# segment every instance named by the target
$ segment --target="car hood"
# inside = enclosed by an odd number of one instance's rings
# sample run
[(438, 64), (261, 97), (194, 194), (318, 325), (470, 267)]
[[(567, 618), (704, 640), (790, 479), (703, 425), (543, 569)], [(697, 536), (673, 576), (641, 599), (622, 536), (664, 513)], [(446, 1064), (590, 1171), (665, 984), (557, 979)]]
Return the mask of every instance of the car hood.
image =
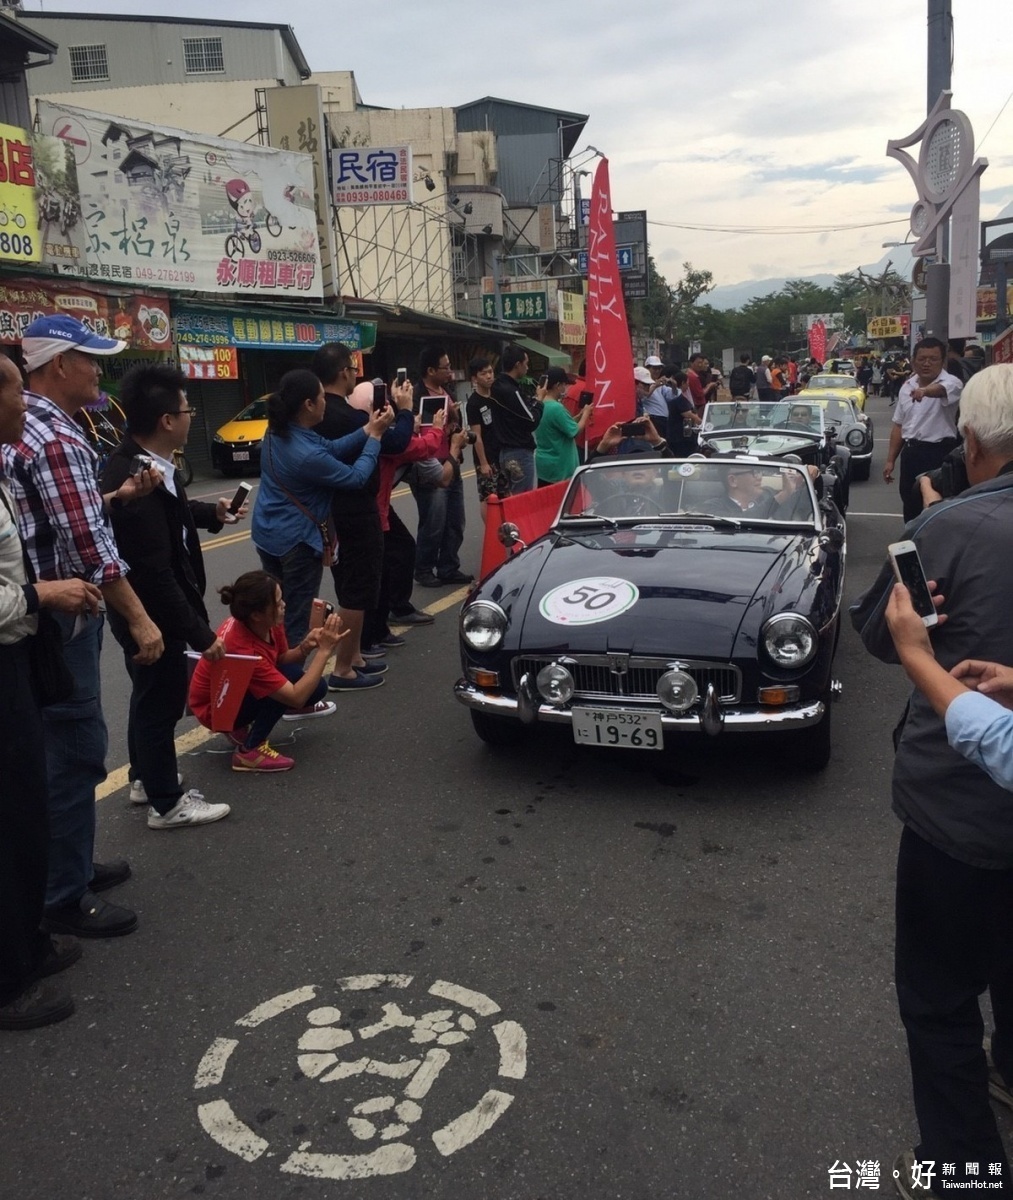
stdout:
[[(655, 550), (590, 549), (576, 544), (557, 544), (542, 556), (542, 564), (531, 584), (521, 627), (510, 640), (527, 654), (566, 652), (576, 653), (628, 652), (639, 655), (673, 655), (729, 660), (744, 622), (757, 628), (774, 603), (778, 609), (794, 602), (789, 581), (808, 552), (814, 534), (740, 530), (734, 532), (686, 532), (675, 545)], [(577, 595), (580, 581), (591, 579), (620, 580), (636, 589), (636, 598), (622, 613), (599, 620), (585, 611), (592, 623), (574, 625), (552, 620), (548, 614), (568, 611), (561, 597)]]
[(269, 424), (266, 420), (247, 420), (241, 421), (231, 420), (217, 430), (217, 435), (225, 441), (230, 442), (258, 442), (263, 440)]

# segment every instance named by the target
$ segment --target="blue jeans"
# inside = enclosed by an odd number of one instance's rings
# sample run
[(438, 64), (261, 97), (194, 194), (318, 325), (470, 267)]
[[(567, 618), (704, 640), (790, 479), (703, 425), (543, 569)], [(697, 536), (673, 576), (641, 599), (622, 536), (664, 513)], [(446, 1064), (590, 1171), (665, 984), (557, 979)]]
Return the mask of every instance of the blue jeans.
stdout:
[(284, 623), (286, 634), (290, 647), (295, 647), (304, 639), (308, 631), (312, 602), (319, 594), (323, 568), (321, 555), (305, 543), (300, 542), (283, 556), (276, 557), (257, 547), (257, 552), (264, 570), (279, 579), (286, 608)]
[[(290, 708), (272, 697), (255, 698), (248, 692), (243, 700), (236, 718), (236, 728), (240, 729), (248, 725), (249, 731), (244, 743), (243, 749), (254, 749), (266, 742), (278, 721)], [(304, 673), (302, 668), (296, 664), (278, 665), (278, 669), (291, 683), (298, 683)], [(315, 704), (327, 697), (327, 684), (321, 679), (308, 700), (307, 705)]]
[(419, 512), (415, 566), (416, 576), (432, 573), (440, 577), (451, 575), (460, 570), (459, 551), (464, 539), (465, 513), (463, 483), (458, 473), (447, 488), (426, 488), (418, 487), (413, 489)]
[(535, 489), (537, 484), (534, 450), (521, 448), (501, 448), (499, 456), (499, 466), (510, 481), (510, 495), (516, 495)]
[(76, 902), (91, 882), (96, 819), (95, 789), (106, 777), (105, 761), (109, 736), (101, 708), (99, 669), (104, 620), (101, 616), (87, 620), (78, 636), (69, 641), (76, 618), (59, 613), (52, 613), (64, 634), (64, 657), (75, 680), (74, 692), (69, 701), (43, 708), (48, 786), (49, 858), (46, 908), (53, 908)]

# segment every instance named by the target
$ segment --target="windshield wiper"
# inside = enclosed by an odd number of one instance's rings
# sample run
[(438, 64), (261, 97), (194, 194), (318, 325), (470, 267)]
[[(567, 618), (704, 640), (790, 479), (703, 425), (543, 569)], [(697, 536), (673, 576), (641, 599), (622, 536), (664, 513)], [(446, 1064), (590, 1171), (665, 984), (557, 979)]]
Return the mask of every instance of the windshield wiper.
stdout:
[(579, 514), (572, 514), (562, 517), (556, 527), (560, 532), (563, 522), (577, 521), (584, 522), (590, 525), (602, 525), (613, 532), (618, 530), (619, 526), (617, 521), (609, 517), (591, 512), (583, 512)]
[(700, 512), (687, 512), (682, 511), (675, 513), (662, 513), (661, 516), (667, 519), (704, 521), (708, 523), (731, 528), (739, 528), (742, 523), (740, 519), (725, 516), (721, 516)]
[[(604, 543), (580, 536), (575, 531), (563, 531), (557, 526), (555, 531), (560, 541), (576, 544), (589, 549), (597, 550), (606, 548)], [(611, 534), (612, 530), (608, 530), (607, 533)]]

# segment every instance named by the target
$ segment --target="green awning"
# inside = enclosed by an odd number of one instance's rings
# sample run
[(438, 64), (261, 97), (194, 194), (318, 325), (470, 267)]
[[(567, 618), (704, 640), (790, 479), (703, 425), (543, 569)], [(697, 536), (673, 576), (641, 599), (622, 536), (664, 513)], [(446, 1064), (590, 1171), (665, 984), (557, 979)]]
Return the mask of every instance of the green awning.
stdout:
[(547, 346), (529, 338), (521, 338), (511, 339), (514, 343), (524, 348), (529, 354), (533, 354), (547, 360), (547, 365), (559, 367), (570, 370), (572, 362), (571, 355), (566, 351)]

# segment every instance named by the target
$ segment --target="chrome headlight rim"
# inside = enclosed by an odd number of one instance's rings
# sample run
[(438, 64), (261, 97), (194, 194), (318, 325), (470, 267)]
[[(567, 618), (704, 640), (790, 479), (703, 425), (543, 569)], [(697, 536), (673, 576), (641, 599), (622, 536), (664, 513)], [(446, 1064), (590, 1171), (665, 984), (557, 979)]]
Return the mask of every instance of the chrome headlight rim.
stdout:
[(849, 430), (845, 438), (845, 444), (851, 449), (855, 450), (860, 449), (864, 446), (866, 439), (866, 434), (863, 429), (856, 427)]
[[(575, 690), (575, 682), (566, 660), (555, 660), (544, 665), (538, 672), (535, 679), (535, 686), (539, 695), (547, 704), (562, 708), (569, 704), (573, 698)], [(554, 677), (560, 686), (556, 694), (553, 694), (549, 681), (554, 672)]]
[[(800, 670), (811, 665), (819, 650), (819, 637), (818, 632), (810, 620), (801, 614), (793, 612), (782, 612), (770, 617), (762, 626), (760, 640), (765, 654), (772, 664), (783, 670)], [(796, 623), (802, 626), (801, 632), (809, 637), (810, 642), (808, 651), (793, 660), (789, 661), (775, 653), (771, 646), (772, 637), (780, 633), (786, 632), (785, 627)]]
[[(508, 624), (508, 620), (505, 613), (500, 606), (491, 601), (479, 600), (468, 605), (462, 610), (459, 626), (461, 638), (469, 649), (480, 653), (498, 649), (502, 643)], [(476, 620), (483, 616), (487, 622), (483, 625), (477, 625)], [(476, 639), (475, 634), (485, 634)]]
[[(673, 666), (658, 679), (657, 688), (659, 700), (664, 708), (676, 715), (682, 715), (690, 710), (699, 698), (699, 689), (695, 679), (689, 672), (680, 667)], [(682, 690), (682, 698), (677, 701), (670, 695), (666, 698), (665, 692), (676, 687)]]

